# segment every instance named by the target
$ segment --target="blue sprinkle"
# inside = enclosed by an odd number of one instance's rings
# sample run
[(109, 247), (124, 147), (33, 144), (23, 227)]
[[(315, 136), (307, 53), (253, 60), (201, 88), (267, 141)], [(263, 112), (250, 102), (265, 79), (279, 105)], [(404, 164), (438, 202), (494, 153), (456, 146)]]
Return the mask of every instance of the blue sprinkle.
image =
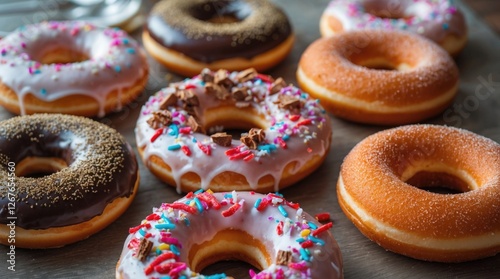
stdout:
[(168, 275), (160, 277), (160, 279), (170, 279), (172, 278)]
[(177, 125), (175, 124), (173, 124), (168, 127), (170, 128), (169, 135), (176, 137), (179, 135), (179, 129)]
[(203, 212), (203, 206), (201, 202), (198, 198), (199, 197), (194, 197), (194, 199), (198, 212), (201, 212), (199, 213)]
[(131, 48), (127, 48), (127, 50), (126, 51), (130, 54), (135, 54), (136, 53), (135, 49)]
[(126, 46), (129, 42), (129, 40), (125, 38), (122, 40), (123, 45), (124, 43)]
[(204, 189), (200, 189), (194, 192), (195, 196), (196, 194), (200, 194), (204, 192)]
[(299, 253), (300, 251), (300, 257), (301, 259), (306, 261), (310, 261), (310, 258), (308, 253), (307, 250), (303, 249), (305, 248), (300, 248)]
[(181, 279), (186, 279), (188, 278), (184, 275), (182, 275), (178, 278)]
[(186, 226), (190, 226), (190, 222), (188, 218), (184, 218), (183, 220)]
[(170, 224), (171, 222), (167, 216), (165, 216), (162, 212), (162, 216), (161, 217), (165, 222)]
[(192, 140), (193, 143), (196, 143), (197, 141), (197, 139), (193, 137)]
[(114, 68), (115, 72), (119, 72), (117, 73), (121, 72), (121, 67), (118, 65), (117, 64)]
[(298, 238), (295, 240), (299, 243), (302, 243), (306, 241), (306, 239), (305, 239), (301, 237), (302, 238)]
[(177, 150), (181, 148), (181, 145), (179, 144), (176, 144), (168, 146), (168, 150), (175, 151), (173, 150)]
[(314, 223), (310, 222), (308, 222), (309, 227), (314, 230), (318, 228)]
[(146, 232), (141, 228), (138, 232), (143, 236), (147, 235), (146, 234)]
[(177, 245), (171, 244), (170, 245), (170, 249), (172, 252), (173, 253), (176, 255), (180, 255), (180, 251), (179, 250), (176, 246)]
[(449, 26), (448, 23), (443, 23), (442, 26), (443, 29), (446, 30), (450, 27)]
[(224, 193), (224, 198), (228, 199), (232, 199), (233, 195), (230, 193), (226, 193), (225, 195)]
[(175, 228), (175, 224), (168, 223), (165, 223), (161, 224), (156, 224), (155, 227), (157, 229), (173, 229)]
[(258, 198), (255, 203), (254, 206), (254, 208), (258, 208), (262, 200), (261, 198)]
[(282, 138), (285, 142), (286, 141), (291, 137), (287, 134), (286, 134), (285, 135), (284, 134)]
[(278, 192), (273, 193), (278, 196), (283, 198), (284, 197), (283, 194), (282, 194)]
[(309, 234), (308, 239), (315, 243), (321, 245), (319, 246), (324, 246), (325, 244), (325, 242), (321, 239), (315, 237), (311, 235), (310, 236)]
[(278, 205), (278, 209), (280, 212), (284, 217), (288, 217), (288, 214), (285, 209), (282, 205)]
[(40, 92), (42, 95), (46, 95), (47, 94), (47, 90), (44, 88), (43, 87), (40, 91)]
[(41, 72), (42, 71), (38, 69), (34, 71), (34, 74), (40, 74)]

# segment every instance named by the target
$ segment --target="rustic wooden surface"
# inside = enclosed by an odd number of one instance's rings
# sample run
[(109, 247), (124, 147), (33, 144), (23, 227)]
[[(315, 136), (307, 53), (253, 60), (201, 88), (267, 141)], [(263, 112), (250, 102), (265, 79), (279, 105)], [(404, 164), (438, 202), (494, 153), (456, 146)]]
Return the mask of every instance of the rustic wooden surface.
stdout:
[[(332, 147), (325, 162), (314, 174), (282, 192), (290, 200), (299, 202), (304, 209), (312, 214), (329, 211), (335, 224), (332, 231), (341, 248), (343, 256), (345, 278), (500, 278), (500, 256), (466, 263), (454, 264), (432, 263), (415, 260), (386, 251), (363, 236), (344, 215), (338, 206), (336, 194), (336, 183), (341, 162), (354, 145), (367, 136), (386, 128), (351, 123), (332, 117), (334, 128)], [(139, 193), (131, 206), (123, 216), (104, 230), (84, 241), (58, 249), (44, 250), (16, 249), (16, 272), (7, 271), (6, 259), (7, 247), (0, 247), (0, 278), (113, 278), (116, 263), (129, 228), (136, 225), (156, 206), (163, 202), (172, 202), (180, 197), (175, 190), (159, 181), (140, 162), (141, 183)], [(500, 101), (500, 38), (467, 8), (461, 5), (466, 15), (470, 32), (469, 41), (463, 52), (456, 60), (461, 72), (461, 80), (458, 96), (451, 107), (441, 115), (425, 122), (461, 127), (491, 138), (500, 143), (500, 112), (498, 108)], [(288, 81), (295, 83), (295, 71), (301, 54), (309, 44), (319, 37), (318, 20), (328, 1), (276, 0), (287, 12), (295, 29), (297, 40), (292, 53), (284, 62), (268, 73), (277, 76), (282, 76)], [(98, 120), (115, 128), (124, 135), (131, 144), (135, 147), (134, 127), (141, 106), (149, 96), (170, 81), (181, 80), (150, 59), (151, 76), (143, 95), (120, 112)], [(208, 272), (224, 272), (237, 278), (248, 278), (248, 266), (242, 263), (222, 262), (208, 268)], [(13, 116), (0, 108), (0, 120)], [(145, 13), (152, 2), (145, 1)], [(139, 39), (140, 30), (133, 34)]]

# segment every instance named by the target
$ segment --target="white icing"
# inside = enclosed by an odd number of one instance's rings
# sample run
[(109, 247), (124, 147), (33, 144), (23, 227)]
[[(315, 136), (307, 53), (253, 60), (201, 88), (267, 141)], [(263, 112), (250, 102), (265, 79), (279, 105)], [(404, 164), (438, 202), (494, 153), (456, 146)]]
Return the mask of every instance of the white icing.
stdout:
[[(105, 101), (108, 94), (114, 90), (118, 91), (117, 109), (121, 109), (121, 102), (122, 90), (132, 86), (143, 76), (146, 69), (144, 55), (137, 42), (121, 30), (100, 28), (85, 22), (72, 21), (68, 22), (45, 22), (21, 27), (4, 38), (0, 42), (0, 81), (13, 90), (18, 96), (21, 114), (25, 114), (24, 98), (28, 93), (43, 101), (48, 102), (64, 97), (77, 94), (91, 97), (99, 103), (99, 116), (103, 117)], [(73, 63), (57, 64), (42, 64), (38, 62), (44, 54), (58, 48), (64, 48), (87, 56), (88, 60)]]

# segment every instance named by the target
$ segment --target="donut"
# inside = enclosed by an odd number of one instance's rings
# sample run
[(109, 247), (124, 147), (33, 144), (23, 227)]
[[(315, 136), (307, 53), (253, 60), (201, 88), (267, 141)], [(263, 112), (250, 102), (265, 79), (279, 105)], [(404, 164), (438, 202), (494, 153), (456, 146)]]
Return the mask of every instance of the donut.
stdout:
[(0, 104), (13, 113), (23, 115), (37, 113), (61, 113), (92, 117), (97, 116), (101, 117), (108, 113), (118, 110), (135, 99), (142, 91), (148, 79), (148, 67), (144, 52), (136, 41), (130, 37), (123, 31), (115, 28), (111, 29), (100, 28), (89, 23), (78, 21), (51, 21), (21, 27), (0, 40)]
[(453, 1), (445, 0), (427, 1), (429, 0), (408, 0), (402, 1), (380, 0), (332, 0), (323, 13), (320, 20), (320, 31), (323, 36), (330, 36), (341, 32), (362, 29), (371, 29), (404, 30), (421, 35), (433, 41), (442, 47), (450, 54), (454, 56), (458, 54), (463, 48), (467, 41), (467, 27), (465, 19), (463, 15), (457, 7), (453, 5)]
[(291, 26), (285, 13), (269, 1), (263, 0), (196, 0), (192, 1), (176, 0), (164, 0), (154, 5), (143, 32), (143, 42), (146, 49), (155, 59), (173, 71), (189, 77), (196, 75), (204, 68), (215, 70), (224, 68), (233, 71), (239, 71), (252, 67), (259, 71), (263, 71), (276, 65), (286, 57), (293, 47), (294, 37)]
[(368, 124), (389, 125), (396, 125), (414, 123), (437, 115), (450, 105), (457, 93), (459, 74), (458, 69), (451, 57), (442, 49), (427, 39), (408, 32), (379, 30), (357, 30), (319, 39), (310, 45), (302, 55), (297, 72), (297, 80), (302, 89), (322, 101), (323, 106), (336, 116), (352, 121)]
[(171, 278), (229, 278), (224, 274), (204, 275), (198, 274), (203, 268), (221, 260), (234, 259), (247, 262), (262, 271), (256, 273), (253, 269), (249, 272), (252, 279), (273, 278), (343, 278), (342, 257), (338, 246), (330, 231), (333, 222), (321, 224), (308, 214), (296, 203), (290, 202), (278, 194), (259, 194), (252, 192), (215, 193), (201, 190), (194, 193), (192, 192), (174, 203), (164, 203), (150, 214), (138, 226), (131, 228), (116, 269), (116, 278), (162, 278), (167, 275)]
[(103, 229), (121, 215), (128, 207), (136, 194), (139, 182), (137, 162), (131, 148), (117, 131), (101, 123), (81, 117), (57, 114), (37, 114), (28, 116), (19, 116), (0, 122), (0, 185), (4, 185), (0, 189), (0, 243), (6, 245), (14, 245), (21, 248), (50, 248), (62, 246), (82, 240)]
[[(337, 186), (338, 201), (345, 214), (364, 235), (386, 249), (407, 256), (426, 261), (449, 262), (462, 262), (492, 256), (500, 252), (500, 145), (491, 140), (462, 129), (435, 125), (409, 125), (383, 131), (368, 137), (359, 143), (347, 156), (342, 164)], [(450, 191), (438, 192), (435, 187), (447, 187)]]
[[(152, 173), (168, 184), (176, 187), (178, 193), (210, 188), (215, 192), (235, 190), (252, 190), (260, 192), (268, 192), (277, 191), (296, 182), (310, 174), (321, 165), (329, 151), (332, 131), (330, 119), (318, 102), (296, 87), (289, 85), (281, 78), (275, 80), (271, 77), (257, 73), (254, 69), (230, 72), (223, 69), (216, 71), (205, 69), (198, 75), (180, 82), (174, 83), (153, 95), (144, 105), (138, 118), (135, 131), (138, 150), (143, 161)], [(236, 139), (233, 139), (230, 129), (234, 130)]]

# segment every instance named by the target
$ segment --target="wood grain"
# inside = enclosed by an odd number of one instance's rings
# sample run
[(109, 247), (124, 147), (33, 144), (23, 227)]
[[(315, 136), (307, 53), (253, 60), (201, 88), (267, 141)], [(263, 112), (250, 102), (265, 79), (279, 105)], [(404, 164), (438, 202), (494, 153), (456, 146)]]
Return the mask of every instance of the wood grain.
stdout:
[[(289, 200), (299, 202), (306, 211), (312, 214), (329, 211), (335, 224), (332, 231), (341, 248), (344, 260), (345, 278), (500, 278), (500, 256), (461, 264), (446, 264), (418, 261), (386, 251), (362, 235), (345, 216), (339, 208), (336, 195), (336, 183), (341, 162), (354, 145), (367, 136), (386, 128), (355, 124), (332, 117), (334, 128), (331, 150), (324, 164), (314, 173), (302, 181), (282, 191)], [(0, 246), (0, 278), (114, 278), (114, 270), (129, 228), (136, 225), (151, 212), (151, 208), (165, 202), (172, 202), (180, 198), (175, 189), (164, 184), (149, 173), (144, 164), (140, 163), (141, 181), (139, 193), (126, 213), (103, 231), (81, 242), (58, 249), (38, 250), (16, 249), (16, 272), (8, 271), (6, 263), (8, 248)], [(470, 32), (469, 42), (460, 56), (456, 60), (461, 72), (461, 79), (458, 96), (450, 108), (427, 123), (442, 124), (464, 128), (491, 138), (500, 143), (500, 55), (500, 39), (466, 7), (461, 5), (466, 15)], [(275, 0), (288, 14), (293, 24), (297, 40), (292, 52), (285, 61), (269, 72), (273, 77), (283, 76), (287, 82), (296, 83), (295, 73), (300, 55), (310, 43), (319, 37), (318, 20), (329, 0), (304, 1), (300, 0)], [(135, 101), (125, 107), (123, 111), (97, 120), (115, 128), (124, 135), (131, 144), (135, 146), (134, 127), (140, 108), (147, 98), (170, 81), (182, 80), (149, 58), (151, 76), (143, 94)], [(221, 262), (206, 269), (207, 273), (225, 271), (236, 278), (248, 278), (248, 265), (231, 262)], [(14, 116), (0, 108), (0, 120)], [(144, 12), (148, 11), (154, 1), (144, 1)], [(140, 39), (140, 29), (133, 35)]]

